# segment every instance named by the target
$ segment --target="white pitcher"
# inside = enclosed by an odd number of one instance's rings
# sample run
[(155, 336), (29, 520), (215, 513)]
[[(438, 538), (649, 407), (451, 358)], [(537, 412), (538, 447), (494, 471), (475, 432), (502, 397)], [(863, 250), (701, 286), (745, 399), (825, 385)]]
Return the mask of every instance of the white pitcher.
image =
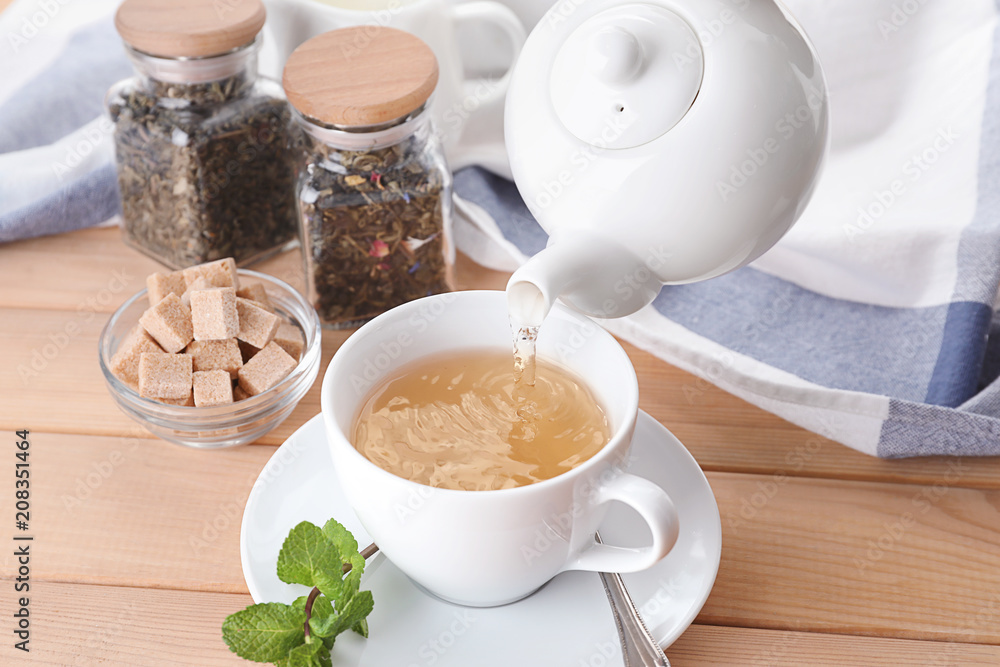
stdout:
[(734, 270), (757, 258), (781, 238), (803, 211), (813, 191), (828, 142), (828, 102), (822, 69), (810, 44), (792, 18), (773, 0), (564, 0), (553, 6), (529, 35), (513, 72), (506, 102), (505, 135), (513, 177), (530, 210), (550, 236), (548, 246), (513, 274), (506, 291), (512, 316), (523, 325), (539, 324), (557, 297), (588, 315), (605, 318), (631, 314), (651, 302), (663, 285), (699, 281)]
[[(337, 28), (361, 25), (377, 25), (394, 27), (417, 35), (430, 46), (438, 59), (439, 79), (432, 105), (432, 113), (452, 170), (471, 164), (482, 164), (500, 173), (507, 172), (506, 156), (503, 150), (503, 102), (508, 83), (509, 72), (496, 80), (466, 80), (456, 37), (457, 30), (484, 25), (494, 25), (510, 42), (510, 50), (516, 57), (525, 39), (525, 31), (515, 14), (503, 4), (486, 0), (479, 0), (452, 6), (444, 0), (265, 0), (267, 12), (260, 66), (262, 74), (279, 79), (286, 59), (297, 46), (312, 37)], [(359, 44), (358, 54), (363, 57), (363, 44)]]

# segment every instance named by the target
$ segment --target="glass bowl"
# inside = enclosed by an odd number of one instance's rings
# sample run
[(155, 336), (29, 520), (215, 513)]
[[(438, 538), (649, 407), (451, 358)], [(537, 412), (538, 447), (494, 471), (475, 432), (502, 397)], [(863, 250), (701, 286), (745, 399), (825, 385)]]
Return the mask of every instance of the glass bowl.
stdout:
[(229, 405), (205, 407), (174, 406), (143, 397), (111, 373), (110, 361), (122, 341), (138, 323), (139, 318), (148, 307), (147, 290), (143, 289), (128, 300), (114, 313), (102, 332), (99, 342), (100, 366), (110, 392), (120, 409), (154, 435), (174, 443), (195, 448), (209, 449), (231, 447), (255, 441), (276, 427), (287, 417), (310, 388), (317, 376), (321, 355), (321, 327), (316, 311), (294, 288), (277, 278), (251, 270), (238, 269), (240, 278), (252, 278), (263, 284), (276, 313), (300, 328), (305, 340), (302, 356), (296, 368), (276, 386), (257, 395)]

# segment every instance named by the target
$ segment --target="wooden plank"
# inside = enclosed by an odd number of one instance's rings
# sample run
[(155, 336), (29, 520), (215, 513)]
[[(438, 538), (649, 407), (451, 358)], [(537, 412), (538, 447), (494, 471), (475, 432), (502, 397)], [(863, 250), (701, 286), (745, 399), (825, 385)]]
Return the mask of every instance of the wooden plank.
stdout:
[[(908, 638), (1000, 643), (1000, 492), (935, 485), (922, 486), (723, 473), (709, 473), (723, 521), (723, 557), (716, 585), (698, 620), (710, 624)], [(957, 482), (966, 470), (956, 464), (952, 476)]]
[(978, 457), (952, 458), (941, 456), (891, 460), (873, 458), (825, 438), (785, 423), (769, 426), (746, 427), (737, 421), (712, 424), (695, 424), (678, 421), (662, 420), (687, 447), (705, 470), (739, 472), (768, 475), (783, 474), (794, 476), (866, 481), (881, 481), (921, 485), (943, 482), (954, 462), (960, 462), (966, 472), (955, 485), (970, 488), (1000, 489), (1000, 457)]
[[(692, 405), (685, 398), (684, 386), (702, 381), (626, 343), (641, 382), (641, 407), (672, 429), (707, 470), (773, 474), (779, 470), (788, 475), (905, 482), (923, 484), (939, 481), (947, 474), (950, 459), (942, 457), (897, 461), (876, 460), (799, 428), (754, 407), (712, 385), (700, 384), (699, 403)], [(6, 352), (0, 359), (0, 390), (5, 400), (5, 409), (0, 415), (0, 428), (31, 428), (51, 432), (149, 437), (116, 407), (107, 391), (97, 361), (97, 340), (108, 315), (98, 313), (6, 308), (0, 317), (0, 344)], [(295, 429), (319, 411), (319, 379), (286, 423), (261, 440), (261, 444), (281, 444)], [(1000, 488), (1000, 457), (966, 460), (968, 469), (959, 484), (967, 487)], [(322, 370), (351, 331), (324, 331)]]
[[(973, 643), (1000, 643), (1000, 535), (997, 531), (1000, 491), (709, 473), (723, 520), (723, 558), (716, 586), (698, 621), (704, 624), (938, 640), (957, 639)], [(197, 452), (154, 441), (34, 433), (32, 451), (34, 489), (32, 523), (38, 557), (34, 572), (37, 578), (55, 581), (235, 593), (245, 592), (238, 547), (240, 521), (247, 494), (273, 448), (258, 446), (220, 452)], [(9, 577), (16, 570), (12, 556), (4, 553), (0, 575)]]
[[(104, 314), (83, 314), (64, 311), (4, 309), (0, 315), (0, 348), (8, 352), (0, 358), (0, 386), (6, 409), (0, 415), (0, 428), (28, 428), (49, 432), (150, 437), (117, 408), (110, 395), (99, 367), (97, 347), (100, 332), (109, 316)], [(319, 412), (320, 373), (314, 386), (288, 419), (261, 442), (274, 444), (283, 442), (297, 427)], [(324, 333), (321, 368), (325, 369), (334, 352), (351, 332), (328, 331)]]
[[(0, 274), (0, 308), (33, 308), (76, 311), (83, 309), (96, 312), (111, 313), (136, 292), (145, 287), (145, 279), (150, 273), (167, 270), (157, 262), (124, 245), (117, 227), (85, 230), (0, 245), (0, 264), (4, 269)], [(503, 289), (509, 274), (489, 270), (477, 265), (460, 253), (454, 271), (458, 289)], [(296, 248), (256, 264), (250, 268), (278, 277), (304, 293), (305, 284), (300, 250)]]
[[(32, 484), (30, 534), (34, 536), (33, 576), (52, 581), (237, 593), (247, 593), (240, 566), (239, 535), (244, 506), (252, 485), (275, 448), (264, 446), (238, 448), (217, 452), (202, 452), (151, 439), (47, 434), (34, 431), (31, 435), (30, 459)], [(4, 549), (0, 575), (9, 576), (17, 570), (11, 550)]]
[(60, 310), (111, 313), (136, 292), (145, 287), (145, 278), (150, 273), (163, 270), (159, 264), (123, 245), (118, 228), (100, 228), (20, 241), (0, 245), (0, 266), (4, 267), (0, 275), (0, 307), (15, 308), (38, 308)]
[[(27, 659), (7, 641), (0, 651), (0, 663), (62, 666), (92, 664), (167, 666), (198, 664), (207, 667), (248, 664), (230, 652), (221, 639), (221, 624), (225, 617), (251, 603), (250, 596), (44, 582), (35, 582), (31, 592), (31, 651)], [(1000, 649), (993, 646), (892, 639), (693, 625), (667, 651), (674, 667), (729, 667), (733, 665), (767, 665), (778, 667), (865, 665), (871, 667), (887, 667), (965, 665), (994, 665), (1000, 662)], [(4, 596), (0, 605), (2, 617), (10, 619), (15, 609), (12, 597)]]
[(994, 665), (1000, 664), (1000, 651), (999, 647), (948, 642), (918, 641), (811, 633), (693, 625), (666, 651), (673, 667), (730, 667), (735, 666), (802, 667), (841, 667), (855, 665), (870, 667), (908, 667)]
[(0, 315), (0, 345), (7, 353), (0, 360), (0, 385), (6, 409), (0, 415), (2, 426), (10, 429), (21, 428), (60, 432), (130, 433), (131, 421), (116, 408), (104, 384), (98, 362), (97, 341), (108, 316), (101, 313), (15, 309), (7, 308)]
[[(42, 582), (36, 580), (31, 587), (29, 604), (31, 624), (30, 654), (12, 648), (13, 641), (5, 641), (0, 649), (0, 663), (62, 666), (103, 664), (129, 666), (245, 666), (249, 664), (231, 652), (221, 638), (221, 625), (226, 616), (252, 603), (250, 596)], [(4, 619), (10, 620), (15, 610), (13, 596), (3, 595), (0, 605)]]

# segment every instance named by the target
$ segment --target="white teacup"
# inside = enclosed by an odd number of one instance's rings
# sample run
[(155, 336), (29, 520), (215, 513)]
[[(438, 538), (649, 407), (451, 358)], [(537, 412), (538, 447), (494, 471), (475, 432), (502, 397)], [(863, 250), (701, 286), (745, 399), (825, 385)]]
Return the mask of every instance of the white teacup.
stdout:
[[(629, 452), (638, 413), (638, 384), (629, 358), (613, 337), (588, 319), (557, 304), (545, 322), (538, 340), (538, 354), (572, 371), (584, 381), (607, 413), (612, 433), (609, 443), (588, 461), (556, 477), (522, 487), (492, 491), (468, 491), (433, 488), (398, 477), (376, 466), (353, 447), (349, 437), (362, 401), (391, 371), (406, 363), (463, 348), (512, 349), (504, 292), (480, 291), (435, 295), (399, 306), (370, 321), (346, 341), (333, 358), (323, 380), (321, 402), (327, 437), (341, 488), (364, 527), (388, 558), (416, 583), (444, 600), (472, 606), (491, 606), (511, 602), (531, 594), (558, 573), (569, 570), (631, 572), (649, 568), (666, 555), (678, 537), (678, 516), (665, 490), (622, 469)], [(649, 527), (652, 544), (637, 549), (598, 544), (593, 537), (612, 500), (622, 502), (636, 510)]]
[[(362, 25), (377, 25), (398, 28), (418, 36), (429, 45), (436, 55), (439, 66), (439, 79), (432, 103), (432, 113), (452, 170), (478, 162), (502, 172), (509, 172), (503, 147), (503, 104), (508, 82), (507, 73), (496, 80), (465, 80), (456, 31), (467, 28), (479, 34), (477, 27), (494, 26), (509, 39), (513, 58), (508, 65), (513, 65), (527, 34), (514, 12), (498, 2), (479, 0), (452, 6), (444, 0), (265, 0), (267, 15), (259, 68), (263, 74), (280, 80), (285, 61), (294, 49), (310, 38), (334, 29)], [(359, 53), (363, 53), (363, 44), (359, 44)]]

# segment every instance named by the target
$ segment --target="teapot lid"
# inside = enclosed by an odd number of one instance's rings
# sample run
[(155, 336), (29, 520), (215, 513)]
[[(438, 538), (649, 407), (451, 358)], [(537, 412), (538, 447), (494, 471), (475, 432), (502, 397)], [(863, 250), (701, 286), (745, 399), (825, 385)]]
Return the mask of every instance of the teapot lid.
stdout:
[(702, 80), (704, 64), (700, 42), (690, 25), (675, 13), (664, 7), (650, 4), (627, 4), (610, 7), (591, 16), (567, 35), (555, 55), (548, 80), (552, 106), (560, 122), (580, 141), (603, 148), (624, 149), (639, 146), (655, 139), (671, 129), (685, 115), (697, 96)]

